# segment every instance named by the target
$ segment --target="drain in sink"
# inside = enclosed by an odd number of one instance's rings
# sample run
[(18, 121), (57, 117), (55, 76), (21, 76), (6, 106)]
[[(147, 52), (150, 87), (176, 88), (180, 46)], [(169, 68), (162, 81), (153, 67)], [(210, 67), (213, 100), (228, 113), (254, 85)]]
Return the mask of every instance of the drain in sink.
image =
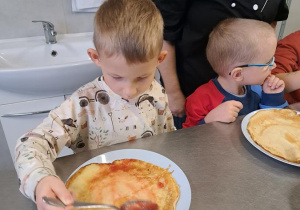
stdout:
[(57, 51), (53, 50), (52, 50), (51, 54), (53, 57), (57, 56)]

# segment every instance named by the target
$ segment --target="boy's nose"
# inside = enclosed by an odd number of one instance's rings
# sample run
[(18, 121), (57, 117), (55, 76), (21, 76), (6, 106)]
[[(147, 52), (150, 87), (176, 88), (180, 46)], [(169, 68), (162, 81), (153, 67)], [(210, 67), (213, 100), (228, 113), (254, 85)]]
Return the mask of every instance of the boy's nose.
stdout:
[(129, 85), (125, 87), (124, 86), (123, 93), (123, 98), (126, 99), (131, 99), (135, 97), (137, 93), (137, 90), (135, 86), (133, 85)]

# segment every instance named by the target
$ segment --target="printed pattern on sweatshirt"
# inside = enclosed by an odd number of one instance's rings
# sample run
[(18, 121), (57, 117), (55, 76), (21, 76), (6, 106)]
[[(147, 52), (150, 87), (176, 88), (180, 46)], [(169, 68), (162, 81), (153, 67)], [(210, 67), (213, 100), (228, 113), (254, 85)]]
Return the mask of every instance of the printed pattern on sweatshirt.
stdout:
[(164, 88), (154, 80), (149, 89), (142, 94), (133, 99), (127, 100), (123, 99), (111, 90), (104, 81), (101, 76), (93, 81), (79, 88), (70, 98), (63, 102), (61, 106), (51, 111), (39, 126), (27, 132), (18, 140), (15, 151), (15, 166), (20, 182), (20, 190), (25, 196), (35, 200), (34, 191), (37, 184), (43, 177), (52, 175), (57, 177), (52, 163), (60, 152), (64, 146), (71, 148), (75, 153), (96, 148), (147, 137), (174, 130), (173, 118), (168, 106), (168, 100)]

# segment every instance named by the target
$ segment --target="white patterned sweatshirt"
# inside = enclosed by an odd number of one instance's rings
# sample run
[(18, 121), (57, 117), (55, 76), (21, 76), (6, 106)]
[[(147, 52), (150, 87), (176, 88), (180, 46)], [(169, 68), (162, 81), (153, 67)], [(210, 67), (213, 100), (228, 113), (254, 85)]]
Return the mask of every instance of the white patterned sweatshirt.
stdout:
[(54, 167), (52, 163), (60, 152), (64, 146), (71, 148), (75, 153), (132, 140), (147, 137), (174, 130), (173, 118), (168, 106), (168, 100), (165, 91), (161, 85), (154, 80), (149, 89), (142, 94), (133, 99), (125, 100), (111, 90), (104, 81), (101, 76), (93, 81), (79, 88), (70, 98), (63, 102), (61, 106), (51, 111), (39, 126), (31, 130), (19, 138), (15, 150), (15, 167), (19, 178), (20, 186), (20, 191), (27, 197), (35, 201), (35, 188), (38, 182), (46, 176), (52, 175), (57, 177)]

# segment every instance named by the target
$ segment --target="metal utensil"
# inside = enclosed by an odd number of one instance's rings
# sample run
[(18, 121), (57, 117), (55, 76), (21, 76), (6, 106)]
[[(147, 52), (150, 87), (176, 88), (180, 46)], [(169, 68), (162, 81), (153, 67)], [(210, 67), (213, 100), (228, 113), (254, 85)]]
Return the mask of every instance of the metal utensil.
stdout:
[[(75, 209), (80, 209), (84, 208), (88, 209), (97, 208), (108, 208), (118, 210), (129, 210), (134, 207), (137, 207), (142, 210), (156, 210), (158, 209), (158, 205), (157, 204), (150, 201), (144, 200), (133, 200), (126, 202), (119, 208), (115, 206), (106, 204), (100, 204), (84, 202), (76, 201), (72, 204)], [(42, 200), (46, 203), (53, 206), (65, 208), (66, 206), (63, 202), (56, 198), (47, 197), (43, 197)]]

